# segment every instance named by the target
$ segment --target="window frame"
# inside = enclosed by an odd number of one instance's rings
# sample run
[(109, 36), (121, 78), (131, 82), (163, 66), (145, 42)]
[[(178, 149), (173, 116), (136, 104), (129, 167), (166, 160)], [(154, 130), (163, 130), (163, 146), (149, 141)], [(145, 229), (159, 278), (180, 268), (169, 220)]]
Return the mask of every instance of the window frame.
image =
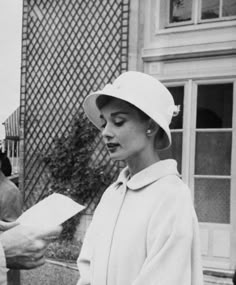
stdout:
[[(230, 179), (230, 192), (232, 196), (233, 189), (236, 189), (236, 119), (236, 79), (231, 77), (230, 78), (210, 79), (189, 79), (185, 80), (171, 81), (163, 82), (166, 87), (171, 87), (184, 86), (184, 99), (183, 128), (176, 130), (171, 130), (171, 132), (182, 131), (182, 170), (181, 168), (182, 176), (181, 174), (183, 180), (190, 188), (193, 200), (194, 201), (195, 182), (195, 178), (219, 178), (223, 179), (225, 178)], [(233, 94), (232, 127), (230, 128), (214, 129), (214, 131), (230, 131), (232, 134), (231, 157), (231, 171), (230, 175), (195, 175), (195, 165), (196, 135), (196, 131), (201, 129), (196, 129), (197, 101), (197, 97), (198, 85), (225, 84), (228, 83), (233, 83)], [(231, 200), (230, 218), (230, 222), (233, 221), (233, 215), (235, 215), (235, 225), (236, 223), (236, 208), (234, 211), (232, 208), (232, 202)], [(236, 203), (236, 190), (234, 196), (235, 196), (234, 200)], [(204, 131), (208, 131), (210, 129), (204, 129)]]
[(165, 10), (167, 14), (166, 20), (164, 24), (164, 28), (170, 28), (182, 26), (186, 26), (204, 24), (210, 23), (219, 22), (229, 21), (236, 20), (236, 15), (234, 16), (222, 16), (223, 4), (223, 0), (218, 0), (220, 1), (219, 8), (219, 18), (209, 19), (201, 19), (201, 15), (202, 1), (204, 0), (193, 0), (192, 5), (192, 20), (188, 21), (178, 22), (174, 23), (170, 23), (170, 0), (168, 0), (166, 6), (166, 10)]
[[(206, 79), (202, 80), (195, 80), (191, 83), (193, 84), (192, 93), (189, 97), (192, 97), (191, 108), (191, 122), (190, 143), (189, 164), (190, 173), (189, 174), (189, 185), (193, 195), (193, 200), (194, 202), (195, 184), (195, 178), (205, 178), (209, 179), (213, 178), (220, 179), (230, 179), (230, 196), (233, 190), (236, 185), (235, 181), (233, 181), (233, 169), (235, 169), (236, 159), (236, 152), (234, 153), (233, 151), (235, 147), (236, 143), (235, 137), (236, 135), (235, 124), (234, 119), (236, 115), (236, 106), (235, 102), (236, 96), (235, 92), (236, 86), (236, 80), (232, 79)], [(198, 86), (201, 85), (224, 84), (227, 83), (233, 83), (233, 99), (232, 122), (232, 127), (230, 128), (214, 129), (214, 131), (229, 131), (232, 133), (231, 156), (231, 171), (230, 175), (195, 175), (195, 167), (196, 145), (196, 137), (197, 131), (204, 129), (196, 129), (196, 124), (197, 106)], [(233, 216), (232, 211), (232, 201), (230, 202), (229, 224), (221, 224), (224, 225), (230, 225), (232, 221)], [(214, 224), (216, 223), (204, 222), (202, 224)], [(207, 132), (212, 129), (205, 129), (203, 130)]]

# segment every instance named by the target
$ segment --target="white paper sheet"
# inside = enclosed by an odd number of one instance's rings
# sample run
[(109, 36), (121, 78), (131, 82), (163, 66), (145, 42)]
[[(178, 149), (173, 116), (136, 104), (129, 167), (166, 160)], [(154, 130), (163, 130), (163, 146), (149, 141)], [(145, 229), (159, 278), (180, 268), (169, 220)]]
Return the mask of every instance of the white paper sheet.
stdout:
[(61, 224), (70, 218), (84, 209), (85, 207), (77, 203), (68, 197), (64, 195), (56, 193), (54, 193), (47, 197), (36, 204), (24, 212), (17, 220), (20, 224), (24, 225), (39, 226), (47, 227), (56, 226)]

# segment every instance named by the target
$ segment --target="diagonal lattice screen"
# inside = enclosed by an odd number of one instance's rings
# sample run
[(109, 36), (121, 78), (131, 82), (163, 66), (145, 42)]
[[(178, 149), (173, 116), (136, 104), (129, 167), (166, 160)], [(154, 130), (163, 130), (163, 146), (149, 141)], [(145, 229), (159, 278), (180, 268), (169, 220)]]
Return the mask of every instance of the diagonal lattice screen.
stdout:
[[(23, 146), (21, 150), (23, 165), (20, 180), (20, 185), (24, 192), (24, 199), (26, 208), (38, 201), (46, 193), (49, 183), (49, 178), (45, 170), (45, 166), (42, 160), (42, 153), (47, 153), (50, 149), (53, 138), (67, 132), (73, 117), (78, 111), (85, 96), (91, 92), (103, 87), (107, 83), (111, 81), (128, 68), (128, 33), (129, 11), (129, 0), (24, 0), (23, 19), (22, 60), (21, 105), (21, 138), (23, 138)], [(96, 159), (109, 162), (109, 158), (99, 137), (97, 138)], [(110, 170), (115, 172), (118, 166), (113, 164), (109, 163)]]

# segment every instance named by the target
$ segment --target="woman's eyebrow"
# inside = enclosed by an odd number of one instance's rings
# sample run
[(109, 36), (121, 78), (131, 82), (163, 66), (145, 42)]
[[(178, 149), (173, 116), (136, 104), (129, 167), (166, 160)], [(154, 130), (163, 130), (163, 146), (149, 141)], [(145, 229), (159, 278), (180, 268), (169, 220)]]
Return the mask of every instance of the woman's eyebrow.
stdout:
[(125, 115), (130, 114), (128, 112), (124, 111), (119, 111), (111, 113), (111, 117), (114, 117), (118, 115)]
[[(130, 112), (122, 111), (119, 111), (111, 113), (110, 117), (111, 115), (111, 117), (115, 117), (119, 115), (128, 115), (129, 113)], [(104, 119), (106, 118), (102, 115), (104, 114), (100, 114), (100, 119)]]

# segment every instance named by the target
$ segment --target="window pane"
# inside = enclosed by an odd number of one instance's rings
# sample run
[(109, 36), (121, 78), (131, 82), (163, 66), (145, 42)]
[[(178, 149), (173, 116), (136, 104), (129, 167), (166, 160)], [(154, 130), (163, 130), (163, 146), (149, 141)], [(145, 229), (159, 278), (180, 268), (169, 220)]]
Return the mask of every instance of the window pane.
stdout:
[(187, 21), (191, 20), (192, 16), (192, 0), (170, 0), (170, 23), (173, 23)]
[(201, 2), (202, 4), (201, 19), (208, 19), (219, 18), (219, 8), (220, 0), (202, 0)]
[(179, 173), (181, 173), (182, 165), (182, 132), (176, 132), (171, 134), (172, 136), (172, 143), (171, 147), (166, 150), (161, 151), (160, 150), (159, 155), (161, 159), (165, 159), (172, 158), (176, 160), (178, 164), (178, 169)]
[(233, 84), (230, 83), (228, 84), (201, 85), (198, 86), (197, 111), (197, 128), (232, 128), (232, 116), (233, 94)]
[(220, 223), (230, 223), (230, 179), (195, 179), (195, 192), (194, 197), (195, 207), (199, 221), (201, 222)]
[(196, 146), (195, 169), (195, 174), (200, 175), (231, 175), (231, 144), (232, 136), (231, 132), (197, 132), (196, 137)]
[(184, 109), (183, 111), (184, 106), (183, 101), (184, 103), (184, 86), (178, 86), (176, 87), (168, 87), (168, 89), (172, 95), (174, 99), (175, 103), (175, 105), (180, 105), (180, 111), (178, 115), (178, 116), (172, 118), (172, 123), (171, 121), (170, 128), (173, 129), (182, 129), (183, 127), (183, 117)]
[(236, 1), (234, 0), (224, 0), (223, 3), (223, 7), (222, 16), (226, 17), (227, 16), (232, 16), (236, 15)]

